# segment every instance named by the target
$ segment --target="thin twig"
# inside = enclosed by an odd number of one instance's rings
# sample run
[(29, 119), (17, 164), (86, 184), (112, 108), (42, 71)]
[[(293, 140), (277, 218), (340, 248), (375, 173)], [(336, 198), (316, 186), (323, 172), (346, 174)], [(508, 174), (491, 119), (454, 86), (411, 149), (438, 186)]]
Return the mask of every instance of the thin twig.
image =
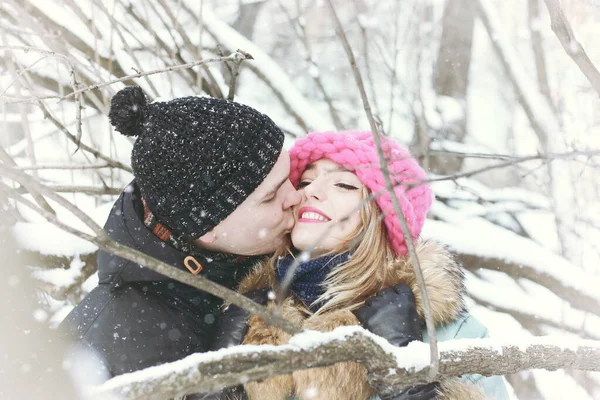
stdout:
[(392, 131), (393, 118), (394, 108), (394, 104), (395, 86), (398, 80), (397, 78), (396, 71), (398, 63), (399, 49), (398, 43), (399, 29), (400, 24), (398, 20), (399, 14), (400, 2), (396, 0), (394, 10), (394, 28), (393, 51), (393, 56), (390, 87), (389, 107), (389, 111), (387, 131), (391, 133)]
[[(128, 172), (132, 172), (132, 168), (128, 166), (103, 154), (91, 147), (83, 143), (79, 143), (79, 147), (84, 150), (94, 155), (94, 156), (107, 162), (116, 168), (124, 170)], [(38, 100), (37, 103), (46, 117), (61, 131), (74, 143), (77, 144), (77, 138), (61, 123), (53, 117), (48, 109), (44, 103), (40, 100)]]
[[(132, 60), (137, 64), (138, 68), (142, 68), (142, 64), (137, 57), (135, 52), (131, 49), (120, 28), (121, 24), (115, 19), (113, 14), (109, 12), (109, 11), (103, 3), (103, 1), (95, 0), (96, 5), (100, 8), (110, 21), (111, 23), (111, 29), (115, 31), (119, 37), (128, 54), (132, 57)], [(155, 86), (149, 78), (148, 76), (144, 77), (146, 82), (157, 98), (159, 93)]]
[[(91, 195), (119, 195), (123, 190), (119, 188), (105, 187), (84, 186), (66, 185), (45, 185), (50, 189), (57, 193), (83, 193)], [(22, 190), (18, 189), (13, 189), (18, 193), (22, 193)]]
[(141, 72), (104, 82), (88, 86), (74, 91), (63, 96), (44, 96), (32, 98), (22, 98), (9, 102), (10, 103), (27, 102), (52, 99), (64, 100), (66, 99), (88, 91), (92, 91), (103, 87), (126, 81), (160, 73), (176, 71), (210, 63), (234, 60), (238, 57), (246, 57), (241, 53), (237, 52), (225, 57), (219, 57), (196, 61), (184, 64), (170, 66), (144, 72)]
[[(83, 93), (79, 93), (76, 97), (75, 107), (76, 119), (76, 127), (77, 131), (76, 136), (76, 148), (73, 153), (77, 152), (80, 149), (82, 136), (82, 113), (83, 105), (82, 107), (83, 99)], [(76, 91), (80, 86), (79, 80), (77, 78), (77, 74), (73, 69), (72, 74), (72, 80), (73, 78), (72, 85)]]
[(45, 165), (41, 164), (24, 166), (17, 166), (11, 167), (14, 169), (26, 171), (27, 170), (71, 170), (94, 169), (99, 169), (113, 167), (115, 166), (106, 162), (101, 164), (90, 164), (52, 165)]
[[(172, 23), (164, 25), (168, 31), (176, 31), (183, 40), (184, 46), (190, 54), (194, 54), (196, 51), (196, 47), (187, 34), (185, 29), (180, 24), (176, 15), (171, 12), (172, 7), (166, 4), (164, 0), (157, 0), (163, 7), (163, 12), (168, 15)], [(210, 89), (209, 94), (214, 97), (223, 98), (224, 96), (216, 80), (209, 69), (205, 65), (203, 67), (208, 79), (213, 83), (206, 86)], [(180, 0), (178, 3), (178, 12), (181, 8), (188, 13), (193, 19), (197, 16), (185, 5)], [(174, 40), (175, 46), (177, 46), (177, 41)], [(199, 23), (203, 23), (203, 21), (199, 21)], [(172, 28), (174, 24), (175, 29)]]
[(544, 155), (539, 154), (530, 156), (516, 157), (508, 161), (480, 168), (462, 173), (457, 173), (452, 175), (429, 179), (409, 184), (409, 188), (424, 184), (435, 182), (451, 180), (451, 182), (460, 178), (468, 177), (492, 170), (499, 169), (516, 164), (533, 160), (542, 160), (549, 163), (555, 160), (569, 159), (575, 156), (585, 155), (590, 156), (600, 156), (600, 151), (573, 151), (575, 152), (551, 153)]
[[(204, 29), (203, 16), (204, 0), (199, 0), (199, 5), (198, 30), (199, 28), (198, 37), (197, 56), (200, 60), (202, 58), (203, 44), (203, 31)], [(198, 89), (201, 90), (202, 86), (202, 80), (203, 78), (201, 73), (196, 74), (196, 84)]]
[(539, 159), (540, 160), (565, 159), (569, 159), (581, 156), (590, 158), (600, 156), (600, 150), (576, 150), (568, 152), (558, 153), (539, 154), (526, 156), (515, 156), (506, 154), (490, 153), (473, 153), (445, 150), (429, 150), (426, 154), (434, 154), (437, 156), (458, 156), (466, 158), (500, 159), (508, 160), (512, 160), (516, 162), (522, 162)]
[(69, 58), (65, 55), (53, 51), (42, 49), (36, 47), (30, 46), (0, 46), (0, 51), (13, 51), (15, 50), (22, 51), (25, 53), (33, 52), (42, 54), (48, 56), (59, 58), (64, 60), (70, 62)]
[(379, 160), (386, 184), (386, 189), (389, 193), (403, 232), (422, 297), (425, 319), (430, 342), (430, 372), (429, 376), (432, 381), (439, 371), (439, 360), (438, 356), (436, 334), (428, 295), (419, 262), (408, 226), (406, 220), (394, 191), (394, 187), (391, 180), (386, 159), (381, 146), (378, 127), (373, 116), (360, 72), (356, 64), (355, 58), (340, 21), (336, 13), (331, 0), (326, 0), (339, 37), (342, 43), (352, 68), (357, 85), (359, 89), (366, 114), (369, 121), (373, 136), (377, 149)]
[[(127, 13), (145, 29), (154, 39), (157, 45), (154, 54), (155, 57), (167, 64), (168, 60), (162, 55), (164, 53), (174, 57), (177, 62), (181, 63), (185, 63), (185, 62), (180, 53), (171, 54), (172, 52), (170, 48), (158, 34), (149, 26), (150, 24), (136, 13), (131, 2), (126, 8)], [(194, 75), (193, 71), (189, 70), (184, 70), (188, 74), (181, 74), (179, 75), (191, 85), (189, 86), (193, 86), (194, 82), (193, 78), (199, 74)], [(129, 33), (129, 35), (137, 40), (141, 48), (148, 50), (144, 42), (140, 41), (138, 37), (125, 26), (121, 24), (122, 29)], [(208, 93), (210, 91), (204, 90)], [(160, 51), (162, 48), (163, 52)]]
[[(311, 45), (309, 41), (304, 21), (299, 18), (293, 18), (283, 4), (282, 0), (278, 0), (279, 6), (288, 19), (296, 36), (302, 43), (306, 52), (306, 60), (309, 67), (309, 73), (317, 87), (323, 96), (323, 98), (328, 107), (332, 119), (337, 130), (342, 130), (344, 127), (338, 112), (333, 104), (333, 100), (327, 91), (321, 78), (321, 74), (314, 59)], [(296, 1), (296, 12), (300, 15), (300, 6), (299, 1)], [(294, 28), (298, 26), (298, 30)]]
[(232, 64), (231, 71), (231, 78), (229, 87), (229, 91), (227, 99), (233, 102), (234, 98), (236, 89), (237, 81), (239, 74), (241, 63), (246, 59), (254, 59), (250, 54), (245, 53), (238, 49), (235, 54), (244, 54), (246, 57), (238, 57), (234, 59), (231, 63)]

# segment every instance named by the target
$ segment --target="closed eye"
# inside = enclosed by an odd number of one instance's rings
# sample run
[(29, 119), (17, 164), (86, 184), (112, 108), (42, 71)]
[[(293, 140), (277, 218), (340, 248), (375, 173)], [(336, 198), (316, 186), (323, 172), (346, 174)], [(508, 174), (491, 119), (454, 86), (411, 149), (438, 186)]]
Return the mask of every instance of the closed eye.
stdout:
[(297, 186), (297, 189), (299, 189), (303, 188), (307, 186), (311, 183), (311, 181), (303, 180), (305, 181), (301, 181)]
[(274, 195), (267, 198), (262, 201), (263, 205), (264, 204), (272, 202), (276, 197), (275, 195)]
[(342, 188), (346, 190), (350, 190), (354, 191), (355, 190), (359, 190), (359, 188), (352, 185), (347, 184), (343, 183), (336, 183), (336, 186)]

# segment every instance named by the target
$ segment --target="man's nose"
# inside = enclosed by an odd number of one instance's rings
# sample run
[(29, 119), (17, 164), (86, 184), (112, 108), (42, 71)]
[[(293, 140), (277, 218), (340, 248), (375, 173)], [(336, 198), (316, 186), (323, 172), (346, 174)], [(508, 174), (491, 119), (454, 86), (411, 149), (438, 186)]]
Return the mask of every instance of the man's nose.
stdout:
[(301, 202), (302, 198), (302, 194), (294, 188), (290, 181), (289, 180), (285, 183), (287, 192), (286, 197), (283, 204), (284, 209), (288, 209), (297, 205)]

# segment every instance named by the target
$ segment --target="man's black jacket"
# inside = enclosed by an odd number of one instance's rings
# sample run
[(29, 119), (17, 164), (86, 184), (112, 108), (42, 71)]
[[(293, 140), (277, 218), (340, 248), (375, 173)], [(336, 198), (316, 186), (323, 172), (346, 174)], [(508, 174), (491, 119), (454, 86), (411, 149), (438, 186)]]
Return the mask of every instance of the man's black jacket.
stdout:
[[(99, 250), (98, 262), (99, 284), (73, 310), (62, 323), (61, 328), (70, 336), (86, 347), (90, 347), (102, 358), (112, 376), (121, 374), (180, 359), (193, 353), (207, 351), (214, 333), (215, 321), (219, 318), (222, 301), (214, 296), (168, 278), (138, 264)], [(139, 191), (133, 182), (124, 191), (114, 205), (104, 228), (110, 238), (122, 244), (145, 253), (177, 268), (188, 271), (184, 265), (185, 254), (168, 245), (155, 236), (143, 223), (143, 212), (139, 209), (141, 202)], [(242, 262), (224, 261), (215, 261), (195, 256), (203, 267), (201, 274), (213, 281), (233, 289), (237, 283), (250, 268), (254, 260), (248, 259)]]

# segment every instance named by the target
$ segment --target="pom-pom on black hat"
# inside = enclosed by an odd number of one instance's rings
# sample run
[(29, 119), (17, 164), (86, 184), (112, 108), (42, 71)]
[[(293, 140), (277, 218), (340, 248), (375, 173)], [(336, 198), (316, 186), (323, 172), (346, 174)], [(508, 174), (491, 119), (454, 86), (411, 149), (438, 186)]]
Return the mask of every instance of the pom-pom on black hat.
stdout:
[(222, 99), (192, 96), (148, 104), (142, 89), (138, 87), (126, 87), (112, 97), (109, 115), (110, 122), (116, 130), (127, 136), (137, 136), (132, 152), (131, 161), (133, 172), (140, 190), (150, 209), (160, 222), (177, 235), (190, 239), (196, 239), (211, 230), (230, 214), (258, 187), (274, 166), (283, 147), (284, 134), (269, 117), (248, 106)]

